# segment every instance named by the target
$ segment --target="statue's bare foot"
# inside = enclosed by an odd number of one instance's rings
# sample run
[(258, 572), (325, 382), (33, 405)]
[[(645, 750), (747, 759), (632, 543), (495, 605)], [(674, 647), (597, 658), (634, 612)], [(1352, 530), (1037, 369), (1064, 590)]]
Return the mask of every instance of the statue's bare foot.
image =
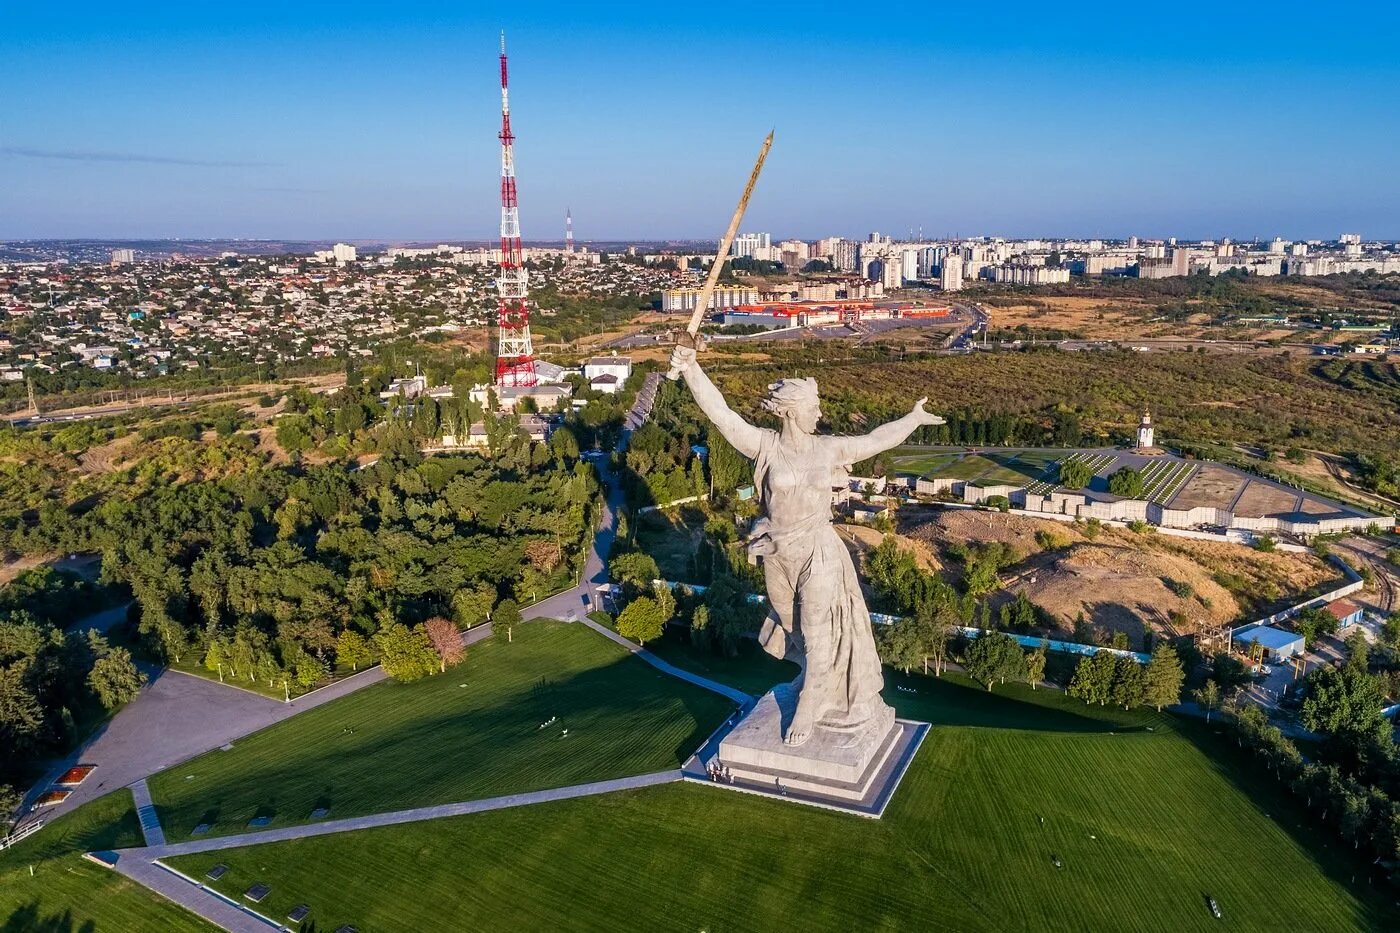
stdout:
[(807, 691), (803, 690), (799, 695), (795, 712), (784, 739), (785, 744), (796, 747), (803, 744), (810, 738), (815, 726), (816, 718), (815, 704), (809, 699)]

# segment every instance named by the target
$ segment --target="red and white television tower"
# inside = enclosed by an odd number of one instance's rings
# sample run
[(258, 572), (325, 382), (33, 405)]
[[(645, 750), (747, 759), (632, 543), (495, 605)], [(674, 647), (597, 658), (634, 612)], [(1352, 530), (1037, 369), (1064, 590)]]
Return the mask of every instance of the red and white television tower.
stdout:
[(502, 111), (502, 126), (499, 136), (502, 147), (500, 262), (498, 280), (498, 357), (496, 367), (496, 382), (499, 387), (533, 386), (537, 383), (526, 299), (527, 291), (527, 271), (524, 266), (520, 231), (513, 152), (514, 137), (511, 130), (508, 97), (508, 74), (504, 32), (501, 33), (500, 64)]
[(574, 242), (574, 237), (571, 213), (571, 209), (566, 208), (566, 239), (565, 248), (566, 252), (571, 254), (575, 251)]

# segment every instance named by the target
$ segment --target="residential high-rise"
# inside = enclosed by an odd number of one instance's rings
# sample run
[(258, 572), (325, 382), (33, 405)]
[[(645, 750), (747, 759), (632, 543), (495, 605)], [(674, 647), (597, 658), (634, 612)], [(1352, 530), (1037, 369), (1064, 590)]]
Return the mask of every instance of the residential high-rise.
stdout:
[(947, 292), (960, 291), (963, 286), (963, 261), (957, 250), (951, 250), (943, 257), (940, 272), (940, 286), (943, 291)]
[(135, 260), (135, 254), (133, 249), (129, 248), (118, 248), (111, 251), (110, 265), (114, 266), (133, 263)]
[(356, 261), (357, 255), (357, 250), (355, 246), (343, 243), (335, 243), (332, 249), (333, 258), (336, 262), (342, 264)]
[(508, 71), (504, 32), (501, 33), (500, 72), (502, 107), (502, 122), (499, 137), (502, 146), (500, 260), (498, 279), (498, 354), (496, 368), (496, 384), (501, 387), (527, 387), (537, 383), (529, 324), (529, 315), (527, 303), (528, 275), (523, 261), (513, 154), (514, 137), (511, 129), (508, 96)]

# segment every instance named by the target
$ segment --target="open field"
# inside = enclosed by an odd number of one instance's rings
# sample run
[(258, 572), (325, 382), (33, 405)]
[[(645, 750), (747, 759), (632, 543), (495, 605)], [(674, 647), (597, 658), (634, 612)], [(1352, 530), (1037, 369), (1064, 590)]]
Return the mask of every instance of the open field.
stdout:
[(941, 680), (893, 675), (886, 695), (902, 715), (935, 724), (883, 819), (872, 821), (690, 783), (443, 820), (171, 859), (176, 867), (200, 877), (217, 861), (230, 867), (217, 887), (235, 897), (256, 880), (272, 885), (265, 912), (280, 917), (297, 903), (309, 904), (319, 930), (350, 922), (363, 930), (479, 929), (802, 930), (898, 929), (1015, 930), (1221, 930), (1206, 908), (1205, 894), (1216, 897), (1230, 930), (1381, 929), (1387, 908), (1347, 881), (1359, 868), (1348, 849), (1324, 842), (1302, 825), (1303, 813), (1261, 771), (1237, 765), (1235, 748), (1198, 723), (1155, 714), (1087, 708), (1053, 691), (1009, 687), (991, 695), (950, 675)]
[(131, 794), (123, 788), (63, 816), (0, 855), (0, 929), (8, 933), (122, 933), (129, 931), (213, 931), (215, 927), (121, 875), (82, 859), (82, 852), (143, 845)]
[(646, 648), (664, 660), (680, 668), (759, 697), (777, 684), (793, 681), (800, 669), (793, 663), (776, 659), (766, 654), (754, 638), (740, 639), (737, 657), (728, 658), (706, 648), (697, 648), (691, 644), (687, 632), (676, 626), (670, 626), (661, 639), (648, 642)]
[[(271, 816), (270, 827), (306, 822), (312, 810), (324, 806), (340, 817), (582, 783), (677, 767), (732, 708), (723, 698), (660, 673), (584, 627), (540, 621), (516, 628), (513, 645), (492, 640), (470, 648), (466, 662), (444, 674), (406, 685), (390, 682), (369, 687), (241, 740), (229, 751), (213, 751), (153, 777), (149, 783), (169, 839), (184, 840), (198, 823), (212, 823), (211, 834), (240, 833), (255, 816)], [(557, 715), (557, 721), (543, 730), (539, 725)]]

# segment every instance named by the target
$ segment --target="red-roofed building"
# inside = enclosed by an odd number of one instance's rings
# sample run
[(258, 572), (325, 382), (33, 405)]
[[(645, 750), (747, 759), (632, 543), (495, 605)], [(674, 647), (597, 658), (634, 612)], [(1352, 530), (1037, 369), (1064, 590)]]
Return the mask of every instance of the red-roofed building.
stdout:
[(1339, 628), (1344, 629), (1349, 626), (1360, 623), (1363, 618), (1363, 609), (1345, 598), (1330, 602), (1324, 609), (1335, 617), (1338, 621)]

